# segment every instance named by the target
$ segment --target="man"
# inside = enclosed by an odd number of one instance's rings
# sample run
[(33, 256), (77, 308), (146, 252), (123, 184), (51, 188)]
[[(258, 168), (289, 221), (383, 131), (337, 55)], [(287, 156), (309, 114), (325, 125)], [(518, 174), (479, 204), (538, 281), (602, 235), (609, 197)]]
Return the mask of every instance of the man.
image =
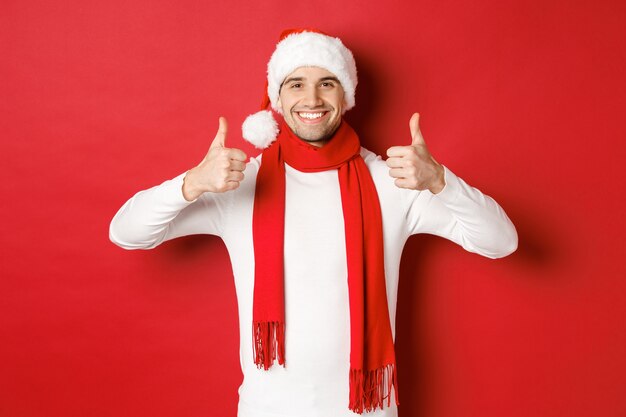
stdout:
[(262, 154), (248, 161), (242, 150), (226, 147), (227, 125), (225, 118), (219, 118), (219, 129), (202, 163), (182, 175), (135, 195), (116, 213), (110, 228), (110, 240), (126, 249), (148, 249), (179, 236), (203, 233), (218, 235), (225, 241), (233, 266), (240, 319), (240, 355), (244, 380), (239, 390), (239, 417), (350, 416), (366, 412), (373, 416), (396, 416), (399, 402), (394, 347), (396, 305), (400, 256), (409, 235), (428, 232), (452, 240), (467, 250), (491, 258), (504, 257), (517, 249), (517, 231), (500, 206), (492, 199), (464, 182), (431, 156), (419, 129), (417, 112), (410, 118), (411, 145), (390, 147), (386, 161), (361, 147), (356, 133), (341, 116), (355, 104), (356, 68), (352, 54), (340, 40), (315, 31), (285, 31), (268, 64), (268, 89), (264, 104), (283, 116), (279, 125), (267, 109), (246, 118), (242, 136), (264, 150)]

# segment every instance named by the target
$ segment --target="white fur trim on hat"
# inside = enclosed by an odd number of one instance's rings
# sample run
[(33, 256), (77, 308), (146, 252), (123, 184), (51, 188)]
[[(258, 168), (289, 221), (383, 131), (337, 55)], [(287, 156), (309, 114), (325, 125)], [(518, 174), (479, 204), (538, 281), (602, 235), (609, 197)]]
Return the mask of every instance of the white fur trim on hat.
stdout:
[(270, 110), (263, 110), (248, 116), (242, 125), (242, 137), (259, 149), (263, 149), (270, 145), (277, 137), (279, 130), (278, 125)]
[(278, 104), (280, 86), (286, 77), (299, 67), (308, 66), (315, 66), (323, 68), (334, 74), (339, 79), (345, 94), (346, 106), (343, 111), (353, 108), (355, 104), (355, 92), (358, 80), (355, 61), (350, 50), (344, 46), (340, 39), (315, 32), (308, 31), (287, 35), (277, 46), (268, 64), (268, 94), (273, 109), (282, 114), (282, 110)]

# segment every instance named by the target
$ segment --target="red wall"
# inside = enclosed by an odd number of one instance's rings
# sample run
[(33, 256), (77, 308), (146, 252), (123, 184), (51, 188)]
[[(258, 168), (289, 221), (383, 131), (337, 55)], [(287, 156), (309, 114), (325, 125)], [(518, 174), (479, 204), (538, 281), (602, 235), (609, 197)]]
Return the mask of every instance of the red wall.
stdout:
[(200, 161), (217, 129), (218, 115), (227, 117), (231, 127), (227, 144), (256, 154), (241, 138), (239, 124), (260, 105), (266, 64), (282, 28), (312, 25), (340, 37), (355, 52), (360, 78), (356, 108), (347, 115), (368, 148), (382, 154), (389, 146), (410, 143), (408, 121), (412, 112), (420, 111), (422, 132), (435, 159), (500, 203), (519, 230), (518, 252), (499, 261), (483, 258), (435, 236), (414, 236), (407, 245), (402, 266), (397, 329), (401, 417), (626, 416), (626, 355), (623, 214), (625, 117), (625, 7), (622, 1), (514, 1), (510, 0), (389, 2), (215, 2), (115, 1), (100, 2), (64, 1), (5, 1), (0, 6), (1, 62), (0, 101), (2, 209), (0, 304), (0, 416), (235, 416), (240, 379), (236, 298), (226, 249), (217, 237), (197, 236), (166, 243), (152, 251), (125, 252), (108, 241), (108, 225), (115, 212), (132, 194), (185, 171)]

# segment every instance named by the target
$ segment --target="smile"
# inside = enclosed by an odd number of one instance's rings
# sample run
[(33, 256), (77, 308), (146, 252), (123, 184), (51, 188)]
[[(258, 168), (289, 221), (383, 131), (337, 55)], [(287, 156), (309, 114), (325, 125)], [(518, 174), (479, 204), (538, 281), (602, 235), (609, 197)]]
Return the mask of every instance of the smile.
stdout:
[(323, 111), (321, 112), (296, 112), (296, 115), (297, 113), (299, 119), (303, 122), (309, 124), (317, 123), (324, 119), (327, 114), (328, 116), (329, 112), (327, 111)]

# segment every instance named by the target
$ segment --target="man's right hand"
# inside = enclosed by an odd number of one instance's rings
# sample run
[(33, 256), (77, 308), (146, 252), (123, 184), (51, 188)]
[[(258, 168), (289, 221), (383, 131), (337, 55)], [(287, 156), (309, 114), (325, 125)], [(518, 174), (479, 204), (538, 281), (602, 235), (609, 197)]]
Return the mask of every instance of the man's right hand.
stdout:
[(235, 148), (226, 148), (225, 143), (227, 132), (227, 120), (223, 117), (219, 117), (219, 129), (206, 155), (199, 165), (188, 171), (184, 179), (182, 190), (184, 198), (188, 201), (193, 201), (205, 192), (212, 192), (219, 193), (237, 189), (244, 176), (243, 172), (246, 166), (247, 156), (243, 151)]

